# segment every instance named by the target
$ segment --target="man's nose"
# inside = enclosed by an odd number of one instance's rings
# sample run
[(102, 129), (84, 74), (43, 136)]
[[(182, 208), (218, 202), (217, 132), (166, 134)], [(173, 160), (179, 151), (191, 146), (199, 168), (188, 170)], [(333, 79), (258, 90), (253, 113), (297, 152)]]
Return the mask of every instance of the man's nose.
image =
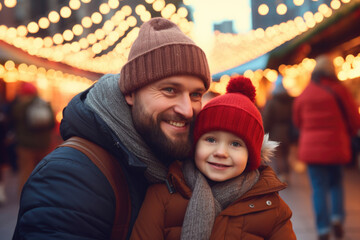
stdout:
[(194, 114), (193, 107), (193, 103), (190, 97), (191, 96), (183, 95), (182, 96), (178, 98), (178, 101), (175, 106), (174, 109), (175, 112), (182, 115), (184, 118), (188, 119), (192, 118)]

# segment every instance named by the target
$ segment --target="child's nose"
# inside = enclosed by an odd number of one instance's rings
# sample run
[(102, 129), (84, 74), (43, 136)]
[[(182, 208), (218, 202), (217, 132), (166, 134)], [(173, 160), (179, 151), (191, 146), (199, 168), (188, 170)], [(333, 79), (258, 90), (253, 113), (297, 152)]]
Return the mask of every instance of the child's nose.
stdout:
[(220, 143), (216, 149), (214, 153), (214, 156), (220, 158), (227, 158), (228, 156), (228, 150), (226, 144), (222, 143)]

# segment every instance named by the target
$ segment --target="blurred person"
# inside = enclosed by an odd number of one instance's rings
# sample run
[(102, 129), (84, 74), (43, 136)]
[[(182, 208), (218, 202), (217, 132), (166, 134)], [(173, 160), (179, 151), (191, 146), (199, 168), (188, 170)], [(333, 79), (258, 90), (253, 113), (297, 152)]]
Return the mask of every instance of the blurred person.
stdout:
[(240, 76), (231, 79), (227, 87), (227, 93), (209, 101), (200, 112), (196, 120), (194, 131), (194, 159), (188, 159), (183, 162), (176, 161), (171, 165), (166, 184), (155, 184), (149, 187), (146, 197), (134, 227), (131, 239), (226, 239), (296, 239), (290, 219), (293, 213), (277, 192), (286, 188), (286, 184), (279, 181), (274, 172), (266, 163), (278, 143), (270, 141), (265, 137), (260, 113), (254, 104), (255, 96), (255, 89), (250, 80)]
[(3, 102), (3, 98), (0, 94), (0, 206), (2, 206), (6, 201), (5, 186), (5, 182), (3, 174), (3, 169), (8, 160), (8, 156), (6, 146), (7, 146), (6, 141), (7, 137), (8, 125), (8, 117), (6, 113), (5, 108), (6, 105), (4, 101)]
[[(360, 119), (356, 104), (349, 91), (341, 83), (337, 78), (334, 66), (329, 57), (322, 55), (316, 58), (316, 65), (312, 73), (310, 83), (300, 95), (295, 99), (293, 109), (293, 120), (295, 125), (299, 128), (300, 134), (298, 150), (299, 160), (306, 163), (311, 183), (313, 194), (313, 206), (315, 215), (317, 232), (319, 240), (325, 240), (329, 239), (332, 230), (337, 238), (344, 237), (344, 230), (343, 226), (345, 219), (344, 195), (343, 180), (343, 166), (351, 161), (350, 135), (355, 135), (360, 126)], [(345, 121), (344, 117), (335, 96), (337, 96), (344, 106), (348, 121)]]
[(264, 129), (266, 133), (269, 133), (269, 138), (280, 143), (275, 152), (275, 156), (271, 162), (271, 164), (275, 171), (278, 175), (279, 179), (284, 182), (289, 183), (290, 167), (289, 156), (291, 144), (296, 140), (295, 132), (292, 120), (292, 107), (294, 98), (288, 94), (287, 90), (283, 86), (282, 76), (279, 76), (275, 83), (275, 87), (271, 94), (271, 97), (267, 101), (265, 106), (262, 111), (262, 115), (264, 124)]
[(16, 147), (15, 130), (14, 121), (12, 121), (11, 112), (12, 106), (16, 101), (12, 100), (14, 101), (6, 102), (3, 106), (3, 111), (6, 117), (6, 126), (7, 130), (6, 131), (5, 144), (5, 148), (7, 159), (7, 161), (11, 168), (14, 173), (18, 173), (17, 155), (16, 151)]
[(11, 111), (12, 105), (15, 101), (8, 101), (4, 96), (1, 103), (0, 104), (0, 111), (1, 133), (1, 138), (2, 144), (1, 149), (2, 153), (0, 157), (6, 164), (10, 165), (11, 169), (15, 174), (18, 170), (17, 166), (16, 149), (15, 135), (14, 130), (14, 125), (12, 120), (11, 119)]
[(78, 150), (70, 147), (62, 147), (58, 148), (45, 157), (31, 175), (22, 192), (18, 220), (13, 239), (111, 239), (115, 216), (119, 211), (124, 220), (119, 228), (125, 235), (122, 239), (128, 239), (145, 194), (148, 184), (165, 181), (169, 164), (176, 159), (182, 159), (189, 156), (191, 149), (191, 130), (196, 116), (201, 108), (201, 98), (210, 85), (210, 73), (205, 53), (172, 22), (163, 18), (154, 18), (142, 24), (137, 37), (131, 47), (127, 63), (123, 66), (119, 74), (108, 74), (99, 79), (92, 87), (74, 97), (63, 111), (63, 119), (60, 126), (60, 131), (64, 140), (70, 139), (74, 136), (82, 138), (94, 143), (113, 156), (122, 168), (118, 174), (127, 181), (118, 186), (124, 193), (117, 206), (114, 192), (105, 175), (88, 157)]
[(17, 96), (11, 106), (10, 112), (14, 127), (16, 146), (19, 183), (18, 184), (20, 193), (23, 186), (33, 170), (43, 157), (50, 152), (51, 137), (55, 122), (54, 114), (50, 104), (41, 99), (38, 95), (37, 89), (32, 83), (26, 82), (21, 82)]

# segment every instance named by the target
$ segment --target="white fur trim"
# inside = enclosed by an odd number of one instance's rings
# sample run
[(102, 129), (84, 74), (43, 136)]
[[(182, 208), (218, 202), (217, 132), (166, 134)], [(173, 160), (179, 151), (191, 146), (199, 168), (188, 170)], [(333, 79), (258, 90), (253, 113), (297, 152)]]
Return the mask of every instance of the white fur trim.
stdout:
[(273, 157), (276, 150), (276, 147), (278, 147), (280, 143), (278, 142), (269, 140), (269, 135), (268, 133), (264, 135), (261, 151), (261, 156), (262, 162), (269, 162), (271, 161), (270, 157), (271, 159), (272, 155)]

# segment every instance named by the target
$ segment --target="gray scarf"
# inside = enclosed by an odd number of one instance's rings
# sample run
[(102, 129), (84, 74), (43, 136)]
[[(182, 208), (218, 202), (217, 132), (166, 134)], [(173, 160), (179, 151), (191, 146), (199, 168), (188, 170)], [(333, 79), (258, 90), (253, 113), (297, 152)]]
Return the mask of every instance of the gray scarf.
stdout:
[(260, 175), (259, 171), (255, 170), (247, 173), (244, 173), (237, 177), (227, 181), (218, 183), (210, 187), (204, 175), (200, 173), (194, 165), (193, 161), (187, 161), (183, 163), (183, 173), (187, 184), (192, 190), (192, 195), (188, 204), (182, 228), (181, 237), (182, 240), (192, 239), (203, 240), (209, 239), (211, 234), (214, 222), (216, 217), (220, 212), (253, 187), (258, 180)]
[(148, 166), (145, 172), (145, 176), (150, 183), (162, 182), (166, 179), (167, 173), (167, 168), (155, 157), (150, 149), (137, 132), (134, 127), (132, 119), (131, 110), (119, 88), (118, 82), (120, 77), (120, 74), (109, 74), (102, 77), (89, 92), (84, 103), (94, 110), (115, 133), (120, 140), (125, 146), (126, 148)]

